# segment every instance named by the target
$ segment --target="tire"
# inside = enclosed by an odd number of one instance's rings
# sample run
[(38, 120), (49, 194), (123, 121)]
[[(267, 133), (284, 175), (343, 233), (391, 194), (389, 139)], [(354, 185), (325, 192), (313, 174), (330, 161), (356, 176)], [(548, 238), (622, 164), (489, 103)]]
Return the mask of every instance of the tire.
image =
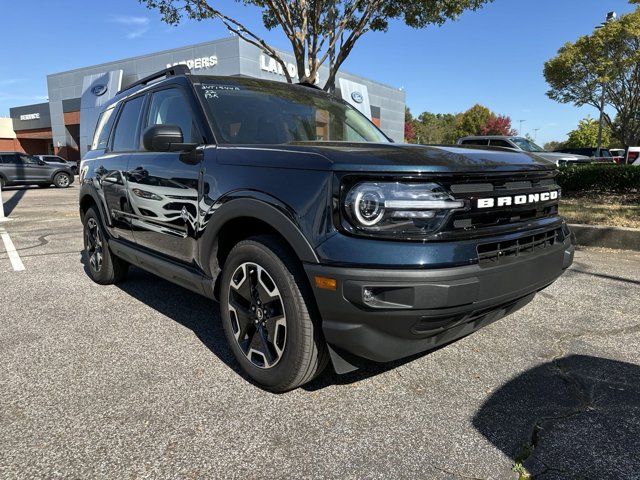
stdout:
[[(231, 251), (223, 267), (220, 298), (221, 316), (227, 341), (243, 371), (263, 388), (275, 392), (284, 392), (298, 387), (308, 382), (321, 373), (328, 362), (328, 351), (321, 332), (319, 318), (306, 277), (297, 258), (275, 236), (263, 235), (239, 242)], [(258, 292), (258, 297), (250, 293)]]
[(53, 179), (53, 184), (54, 184), (56, 188), (68, 188), (71, 183), (71, 179), (70, 175), (66, 173), (60, 172), (55, 175)]
[(90, 207), (85, 214), (83, 218), (84, 253), (86, 261), (87, 271), (90, 278), (95, 282), (102, 285), (106, 285), (119, 283), (125, 279), (128, 271), (129, 264), (123, 260), (117, 257), (110, 251), (104, 230), (99, 216), (94, 208)]
[(5, 187), (6, 185), (7, 184), (5, 179), (3, 178), (5, 177), (0, 176), (0, 189)]

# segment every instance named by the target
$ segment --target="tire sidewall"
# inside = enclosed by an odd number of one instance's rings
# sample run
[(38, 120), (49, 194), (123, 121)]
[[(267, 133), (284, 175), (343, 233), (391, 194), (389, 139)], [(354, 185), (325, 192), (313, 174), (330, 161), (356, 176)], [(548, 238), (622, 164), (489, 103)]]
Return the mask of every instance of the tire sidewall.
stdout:
[[(55, 175), (53, 179), (53, 184), (54, 184), (56, 188), (68, 188), (70, 184), (71, 180), (71, 177), (67, 174), (63, 172), (60, 172)], [(58, 184), (58, 179), (62, 177), (62, 176), (67, 177), (68, 181), (66, 185), (62, 186)]]
[[(286, 267), (269, 248), (255, 241), (245, 241), (235, 247), (226, 261), (223, 269), (220, 300), (221, 316), (224, 331), (229, 345), (237, 360), (250, 377), (259, 383), (268, 387), (276, 387), (280, 385), (289, 383), (296, 374), (297, 360), (302, 354), (305, 340), (300, 323), (300, 318), (305, 314), (296, 300), (294, 291), (297, 287), (291, 284), (293, 277)], [(277, 286), (283, 303), (286, 317), (287, 328), (285, 349), (281, 358), (276, 365), (268, 369), (261, 369), (248, 360), (236, 341), (231, 324), (229, 309), (229, 294), (231, 277), (239, 266), (246, 262), (256, 263), (266, 270)]]
[[(108, 280), (109, 272), (111, 268), (111, 255), (107, 245), (105, 233), (98, 215), (93, 208), (89, 208), (86, 213), (83, 219), (83, 242), (84, 246), (83, 250), (83, 254), (85, 258), (87, 271), (92, 280), (98, 283), (102, 283)], [(91, 267), (87, 250), (87, 242), (86, 231), (89, 218), (93, 218), (96, 222), (102, 238), (103, 250), (103, 261), (101, 270), (97, 272)]]

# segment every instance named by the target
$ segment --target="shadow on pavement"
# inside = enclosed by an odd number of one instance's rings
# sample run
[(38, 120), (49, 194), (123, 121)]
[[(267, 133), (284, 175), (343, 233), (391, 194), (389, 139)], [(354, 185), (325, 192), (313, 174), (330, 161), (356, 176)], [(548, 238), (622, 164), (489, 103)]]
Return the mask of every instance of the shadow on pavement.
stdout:
[[(24, 196), (29, 188), (30, 187), (6, 187), (2, 189), (3, 196), (4, 212), (6, 216), (10, 215)], [(7, 200), (4, 200), (8, 196), (7, 193), (12, 190), (14, 191), (13, 195)]]
[(640, 366), (628, 363), (590, 356), (570, 355), (536, 367), (516, 377), (492, 394), (473, 418), (473, 426), (492, 443), (516, 462), (521, 460), (535, 479), (640, 479), (638, 461), (640, 454)]
[(206, 347), (222, 361), (236, 372), (240, 372), (232, 353), (228, 347), (222, 326), (219, 317), (219, 308), (217, 303), (138, 268), (131, 267), (126, 281), (117, 285), (121, 290), (162, 314), (190, 329)]
[[(138, 268), (131, 267), (126, 281), (116, 285), (124, 292), (169, 318), (192, 330), (201, 342), (224, 363), (247, 381), (255, 383), (241, 371), (227, 343), (219, 316), (219, 305), (215, 302)], [(302, 388), (308, 391), (317, 391), (328, 386), (354, 383), (385, 372), (431, 352), (425, 352), (394, 362), (383, 364), (364, 362), (361, 369), (347, 375), (337, 375), (329, 364), (322, 374)], [(83, 253), (81, 261), (88, 276), (88, 264)]]

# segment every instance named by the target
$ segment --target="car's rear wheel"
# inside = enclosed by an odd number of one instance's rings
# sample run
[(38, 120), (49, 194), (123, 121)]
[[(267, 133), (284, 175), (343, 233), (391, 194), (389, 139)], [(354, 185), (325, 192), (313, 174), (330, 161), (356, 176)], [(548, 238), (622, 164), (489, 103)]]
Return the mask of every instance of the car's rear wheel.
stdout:
[(53, 183), (57, 188), (68, 188), (71, 183), (71, 179), (70, 175), (66, 173), (60, 172), (54, 176)]
[(290, 390), (310, 381), (325, 368), (328, 358), (327, 348), (323, 339), (312, 296), (301, 267), (294, 255), (275, 237), (264, 235), (240, 242), (233, 248), (224, 265), (221, 283), (221, 313), (225, 334), (231, 349), (243, 370), (255, 381), (268, 390), (279, 392)]
[(128, 269), (129, 264), (123, 260), (117, 257), (111, 252), (98, 215), (94, 208), (90, 206), (83, 218), (84, 231), (84, 252), (87, 263), (87, 270), (90, 277), (96, 283), (105, 285), (118, 283), (125, 279)]

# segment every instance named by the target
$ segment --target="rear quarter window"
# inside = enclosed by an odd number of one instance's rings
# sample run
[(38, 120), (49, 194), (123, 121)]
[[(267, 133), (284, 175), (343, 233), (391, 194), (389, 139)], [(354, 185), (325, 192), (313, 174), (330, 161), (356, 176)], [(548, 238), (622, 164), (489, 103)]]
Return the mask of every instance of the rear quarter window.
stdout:
[(115, 119), (114, 112), (115, 108), (112, 107), (102, 112), (98, 120), (91, 148), (92, 150), (103, 149), (107, 147), (110, 134)]

